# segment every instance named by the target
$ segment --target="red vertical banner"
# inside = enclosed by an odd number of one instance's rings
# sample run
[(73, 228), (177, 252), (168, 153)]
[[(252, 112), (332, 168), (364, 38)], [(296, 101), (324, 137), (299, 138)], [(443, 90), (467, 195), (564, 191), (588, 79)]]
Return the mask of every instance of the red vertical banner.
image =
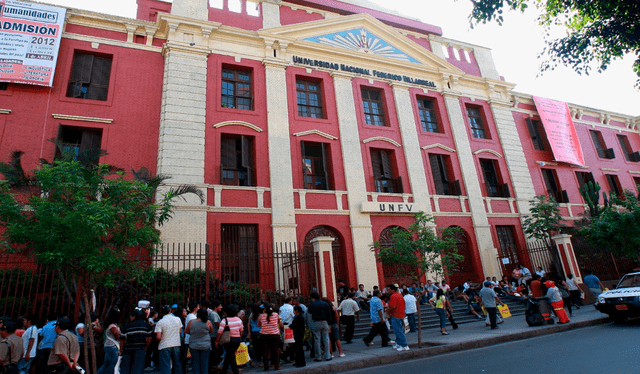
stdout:
[(577, 165), (584, 166), (584, 160), (579, 140), (575, 129), (570, 110), (567, 103), (535, 96), (533, 98), (540, 116), (556, 161)]

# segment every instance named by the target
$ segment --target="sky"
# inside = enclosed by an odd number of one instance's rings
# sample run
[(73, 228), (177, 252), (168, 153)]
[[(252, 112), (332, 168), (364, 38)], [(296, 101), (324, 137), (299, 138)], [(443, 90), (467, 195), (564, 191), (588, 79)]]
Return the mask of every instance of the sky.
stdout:
[[(472, 8), (470, 0), (369, 0), (375, 3), (426, 23), (441, 27), (446, 38), (490, 48), (499, 73), (509, 82), (517, 84), (515, 91), (633, 116), (640, 116), (640, 92), (633, 87), (637, 78), (632, 69), (634, 58), (630, 55), (621, 60), (614, 61), (604, 73), (598, 73), (593, 69), (589, 76), (580, 75), (561, 65), (552, 71), (540, 75), (538, 54), (542, 51), (545, 45), (545, 30), (537, 25), (535, 9), (527, 13), (509, 12), (505, 14), (503, 27), (493, 23), (470, 28), (468, 18)], [(135, 18), (137, 5), (135, 0), (43, 0), (43, 2), (64, 6)], [(552, 35), (562, 36), (563, 30), (552, 30)]]

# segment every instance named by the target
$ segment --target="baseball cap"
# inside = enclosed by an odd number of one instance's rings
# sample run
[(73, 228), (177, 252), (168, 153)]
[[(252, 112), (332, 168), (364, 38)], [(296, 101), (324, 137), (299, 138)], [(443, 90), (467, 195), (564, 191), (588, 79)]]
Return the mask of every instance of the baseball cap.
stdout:
[(66, 318), (59, 318), (56, 323), (53, 324), (64, 330), (67, 330), (71, 328), (72, 327), (72, 323), (70, 319)]

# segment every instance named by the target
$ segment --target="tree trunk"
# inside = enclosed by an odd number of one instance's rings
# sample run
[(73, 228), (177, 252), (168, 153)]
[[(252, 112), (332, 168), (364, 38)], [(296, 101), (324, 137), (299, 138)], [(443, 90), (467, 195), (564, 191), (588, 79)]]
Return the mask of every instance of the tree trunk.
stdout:
[(421, 348), (422, 348), (422, 330), (421, 311), (420, 300), (417, 300), (417, 308), (418, 328), (418, 347)]
[[(89, 298), (86, 291), (84, 291), (83, 296), (85, 304), (86, 315), (85, 316), (85, 364), (88, 370), (88, 351), (90, 345), (91, 355), (91, 363), (92, 373), (97, 373), (97, 361), (93, 330), (91, 319), (92, 306), (89, 302)], [(87, 342), (89, 343), (87, 346)], [(93, 292), (93, 290), (90, 291)]]

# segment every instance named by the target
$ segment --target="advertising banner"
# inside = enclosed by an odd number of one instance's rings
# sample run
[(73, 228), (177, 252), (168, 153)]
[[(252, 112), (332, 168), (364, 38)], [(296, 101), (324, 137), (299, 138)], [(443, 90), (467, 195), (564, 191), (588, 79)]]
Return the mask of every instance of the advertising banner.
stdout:
[(11, 0), (0, 0), (0, 82), (7, 82), (51, 86), (53, 81), (65, 17), (66, 9), (38, 4)]
[(535, 96), (534, 101), (546, 133), (556, 161), (582, 166), (584, 166), (584, 160), (579, 140), (575, 129), (570, 110), (567, 103)]

